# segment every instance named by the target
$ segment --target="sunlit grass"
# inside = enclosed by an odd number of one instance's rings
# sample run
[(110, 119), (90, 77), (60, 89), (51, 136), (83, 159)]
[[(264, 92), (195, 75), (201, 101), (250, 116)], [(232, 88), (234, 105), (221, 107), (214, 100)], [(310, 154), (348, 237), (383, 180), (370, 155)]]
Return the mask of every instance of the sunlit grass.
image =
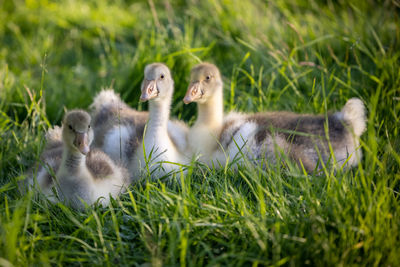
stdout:
[[(27, 1), (12, 0), (0, 2), (0, 204), (0, 265), (68, 264), (123, 265), (150, 263), (155, 266), (168, 265), (348, 265), (399, 265), (400, 243), (399, 167), (400, 163), (399, 117), (400, 113), (400, 22), (398, 16), (399, 6), (396, 1), (354, 1), (350, 4), (339, 4), (333, 1), (231, 1), (94, 1)], [(218, 170), (195, 164), (179, 183), (150, 182), (131, 186), (130, 190), (106, 207), (96, 206), (80, 213), (61, 204), (51, 204), (43, 195), (20, 195), (16, 185), (40, 154), (44, 144), (44, 132), (50, 125), (59, 124), (66, 109), (87, 108), (96, 93), (103, 87), (113, 86), (127, 103), (140, 110), (148, 108), (138, 101), (144, 66), (155, 61), (163, 61), (171, 68), (175, 82), (175, 91), (172, 115), (191, 123), (195, 120), (195, 105), (184, 106), (182, 99), (188, 85), (190, 68), (201, 61), (210, 61), (218, 65), (224, 78), (225, 109), (249, 112), (277, 110), (324, 114), (331, 110), (339, 110), (350, 97), (360, 97), (368, 109), (367, 130), (360, 143), (365, 156), (359, 166), (349, 171), (334, 173), (328, 169), (320, 175), (306, 175), (297, 166), (278, 164), (259, 168), (246, 163), (236, 171), (230, 166)]]

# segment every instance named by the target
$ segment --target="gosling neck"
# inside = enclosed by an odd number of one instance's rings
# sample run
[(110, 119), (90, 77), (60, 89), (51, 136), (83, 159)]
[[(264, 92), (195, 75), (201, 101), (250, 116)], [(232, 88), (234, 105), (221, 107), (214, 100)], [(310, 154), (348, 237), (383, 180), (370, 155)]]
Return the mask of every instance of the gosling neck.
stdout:
[(214, 130), (218, 130), (222, 127), (223, 123), (223, 98), (222, 87), (214, 93), (214, 95), (208, 99), (205, 103), (198, 103), (198, 116), (197, 120), (195, 124), (197, 126), (205, 126)]
[(167, 96), (163, 99), (156, 99), (149, 102), (149, 119), (147, 128), (147, 132), (150, 133), (154, 134), (159, 133), (163, 133), (167, 132), (167, 126), (169, 118), (170, 112), (170, 103), (171, 105), (172, 94), (171, 96)]
[(62, 163), (66, 169), (70, 172), (75, 172), (81, 167), (85, 165), (86, 161), (86, 155), (84, 155), (78, 151), (65, 144), (64, 143), (63, 150)]

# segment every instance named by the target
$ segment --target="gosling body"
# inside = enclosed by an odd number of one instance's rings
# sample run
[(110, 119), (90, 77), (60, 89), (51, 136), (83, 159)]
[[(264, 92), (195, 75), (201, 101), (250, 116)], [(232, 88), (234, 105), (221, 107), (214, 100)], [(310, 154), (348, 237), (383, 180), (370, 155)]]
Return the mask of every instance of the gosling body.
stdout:
[(187, 164), (190, 160), (187, 150), (187, 128), (181, 124), (177, 132), (175, 130), (175, 135), (171, 135), (168, 129), (169, 118), (174, 84), (169, 68), (163, 64), (159, 63), (154, 63), (146, 66), (144, 73), (144, 80), (142, 84), (140, 101), (149, 101), (149, 113), (146, 130), (143, 138), (143, 142), (138, 148), (130, 165), (130, 172), (134, 173), (134, 177), (142, 177), (145, 171), (150, 175), (152, 179), (158, 179), (164, 177), (168, 177), (175, 172), (183, 169), (182, 165)]
[(331, 160), (331, 152), (333, 152), (335, 164), (341, 164), (345, 167), (357, 165), (363, 155), (359, 147), (359, 138), (365, 130), (365, 108), (361, 100), (354, 98), (349, 100), (341, 111), (328, 116), (297, 114), (289, 112), (269, 112), (253, 114), (245, 114), (232, 112), (227, 115), (223, 114), (223, 89), (221, 76), (217, 67), (209, 63), (202, 63), (192, 68), (190, 85), (184, 99), (185, 104), (196, 102), (198, 106), (198, 117), (194, 125), (190, 130), (188, 138), (193, 151), (203, 154), (202, 158), (208, 164), (219, 166), (225, 165), (228, 160), (232, 160), (243, 155), (256, 162), (265, 159), (271, 162), (275, 162), (279, 154), (284, 154), (304, 167), (307, 171), (311, 171)]

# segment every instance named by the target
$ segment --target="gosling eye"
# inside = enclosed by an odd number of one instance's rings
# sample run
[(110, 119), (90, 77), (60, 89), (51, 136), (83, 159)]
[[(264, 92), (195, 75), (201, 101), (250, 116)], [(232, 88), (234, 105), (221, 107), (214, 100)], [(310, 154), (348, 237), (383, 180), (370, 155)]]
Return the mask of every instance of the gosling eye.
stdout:
[(73, 129), (71, 125), (68, 125), (69, 129), (73, 131)]
[(91, 127), (91, 125), (88, 125), (88, 129), (92, 128)]
[(164, 79), (165, 75), (164, 77), (164, 74), (161, 74), (160, 78), (163, 79)]

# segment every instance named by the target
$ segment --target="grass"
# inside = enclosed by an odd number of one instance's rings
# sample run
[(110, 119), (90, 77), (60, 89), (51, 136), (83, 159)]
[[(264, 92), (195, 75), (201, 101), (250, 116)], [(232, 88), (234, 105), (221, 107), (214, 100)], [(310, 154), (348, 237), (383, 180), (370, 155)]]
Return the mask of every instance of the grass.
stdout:
[[(312, 1), (294, 0), (272, 1), (151, 1), (63, 0), (57, 1), (8, 0), (0, 2), (0, 172), (0, 266), (41, 265), (138, 265), (149, 262), (152, 266), (171, 265), (191, 266), (216, 265), (364, 265), (396, 266), (400, 264), (400, 207), (399, 203), (400, 155), (400, 26), (398, 1)], [(176, 86), (172, 114), (191, 124), (195, 118), (195, 105), (184, 106), (182, 100), (188, 84), (190, 68), (201, 61), (211, 61), (218, 65), (224, 77), (225, 87), (225, 109), (252, 112), (267, 110), (288, 110), (296, 112), (321, 114), (340, 109), (350, 97), (360, 97), (368, 108), (368, 127), (361, 140), (364, 157), (360, 165), (352, 170), (335, 174), (328, 170), (319, 176), (305, 175), (295, 166), (269, 166), (263, 169), (247, 165), (237, 171), (208, 169), (200, 166), (193, 167), (182, 180), (182, 185), (151, 182), (144, 185), (133, 185), (128, 192), (106, 207), (96, 206), (80, 212), (59, 204), (51, 204), (43, 196), (32, 194), (20, 195), (15, 184), (39, 156), (44, 144), (44, 131), (53, 124), (59, 124), (66, 108), (87, 108), (96, 92), (103, 87), (113, 86), (130, 105), (140, 110), (148, 108), (138, 102), (140, 85), (145, 65), (155, 61), (165, 62), (172, 70)]]

